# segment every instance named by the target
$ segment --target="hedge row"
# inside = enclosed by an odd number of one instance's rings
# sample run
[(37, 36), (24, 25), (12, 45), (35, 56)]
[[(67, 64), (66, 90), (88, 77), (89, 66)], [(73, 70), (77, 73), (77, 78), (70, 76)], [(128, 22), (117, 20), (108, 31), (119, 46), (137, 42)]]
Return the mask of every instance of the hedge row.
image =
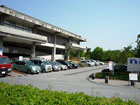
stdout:
[(119, 98), (111, 98), (111, 99), (103, 97), (94, 97), (86, 95), (82, 93), (74, 93), (70, 94), (66, 92), (55, 91), (49, 90), (41, 90), (37, 88), (33, 87), (30, 85), (25, 86), (23, 85), (11, 85), (1, 82), (0, 85), (0, 105), (139, 105), (133, 101), (129, 100), (128, 102), (124, 101)]
[[(109, 76), (110, 79), (117, 80), (122, 80), (129, 81), (129, 72), (124, 72), (126, 73), (120, 72), (115, 72), (113, 76), (111, 72), (99, 72), (95, 74), (95, 78), (99, 78), (103, 79), (106, 77), (104, 76)], [(138, 77), (138, 82), (140, 82), (140, 74)]]

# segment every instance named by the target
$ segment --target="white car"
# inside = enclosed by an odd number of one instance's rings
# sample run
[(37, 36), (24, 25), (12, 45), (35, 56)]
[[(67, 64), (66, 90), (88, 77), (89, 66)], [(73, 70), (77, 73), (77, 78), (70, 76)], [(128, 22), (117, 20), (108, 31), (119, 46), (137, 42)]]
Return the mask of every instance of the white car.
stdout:
[(95, 61), (99, 62), (100, 65), (104, 65), (104, 62), (102, 62), (98, 60)]
[(67, 70), (69, 68), (67, 66), (60, 63), (61, 62), (56, 62), (57, 65), (61, 66), (61, 70)]
[(91, 67), (95, 65), (95, 64), (90, 61), (86, 60), (80, 62), (81, 64), (85, 64), (86, 66), (90, 66)]
[(95, 62), (90, 61), (92, 60), (87, 60), (87, 62), (91, 63), (91, 65), (95, 66)]
[(97, 61), (92, 59), (90, 60), (95, 63), (95, 66), (97, 66), (101, 64)]

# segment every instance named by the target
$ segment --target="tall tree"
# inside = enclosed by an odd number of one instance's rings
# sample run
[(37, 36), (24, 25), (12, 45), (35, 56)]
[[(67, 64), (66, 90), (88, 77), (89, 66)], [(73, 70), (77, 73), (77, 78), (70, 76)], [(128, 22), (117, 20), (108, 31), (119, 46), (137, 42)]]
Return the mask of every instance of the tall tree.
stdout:
[(80, 57), (85, 57), (85, 52), (82, 50), (80, 53)]
[(134, 56), (139, 57), (140, 57), (140, 34), (138, 34), (136, 42), (137, 44), (137, 46), (135, 50), (136, 50), (136, 55)]
[(103, 60), (104, 52), (102, 48), (98, 47), (97, 47), (92, 51), (91, 56), (91, 58), (94, 59), (99, 60)]
[(91, 52), (91, 48), (87, 48), (85, 53), (85, 57), (86, 59), (90, 59)]
[(132, 46), (129, 45), (129, 46), (123, 48), (123, 50), (121, 52), (120, 63), (124, 63), (122, 64), (127, 63), (127, 58), (130, 57), (134, 57), (135, 55), (135, 53), (133, 49), (132, 50)]

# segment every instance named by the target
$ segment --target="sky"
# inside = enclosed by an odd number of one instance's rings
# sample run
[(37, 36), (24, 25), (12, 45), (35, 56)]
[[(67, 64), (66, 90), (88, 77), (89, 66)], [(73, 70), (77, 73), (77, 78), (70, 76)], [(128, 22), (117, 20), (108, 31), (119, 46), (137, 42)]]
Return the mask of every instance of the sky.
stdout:
[(23, 13), (44, 21), (48, 23), (56, 26), (76, 34), (79, 35), (87, 40), (87, 42), (82, 42), (81, 45), (86, 46), (89, 48), (93, 49), (97, 47), (97, 46), (102, 48), (105, 50), (114, 50), (119, 49), (119, 50), (126, 46), (131, 45), (134, 47), (137, 46), (135, 42), (137, 38), (137, 35), (140, 34), (140, 0), (0, 0), (0, 5), (4, 5), (8, 7)]

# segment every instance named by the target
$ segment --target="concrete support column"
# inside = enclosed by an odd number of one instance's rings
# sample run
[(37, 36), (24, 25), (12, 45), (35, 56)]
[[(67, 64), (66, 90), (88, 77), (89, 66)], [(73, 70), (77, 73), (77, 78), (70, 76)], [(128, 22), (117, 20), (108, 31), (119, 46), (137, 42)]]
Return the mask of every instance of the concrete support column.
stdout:
[(0, 55), (3, 55), (3, 37), (0, 36)]
[(52, 49), (52, 61), (55, 61), (56, 51), (56, 33), (54, 36), (54, 47)]
[(81, 50), (78, 50), (78, 56), (76, 57), (80, 58), (80, 54)]
[(31, 58), (34, 58), (36, 55), (36, 43), (33, 43), (31, 49)]
[(67, 49), (67, 61), (69, 61), (70, 57), (70, 49)]

